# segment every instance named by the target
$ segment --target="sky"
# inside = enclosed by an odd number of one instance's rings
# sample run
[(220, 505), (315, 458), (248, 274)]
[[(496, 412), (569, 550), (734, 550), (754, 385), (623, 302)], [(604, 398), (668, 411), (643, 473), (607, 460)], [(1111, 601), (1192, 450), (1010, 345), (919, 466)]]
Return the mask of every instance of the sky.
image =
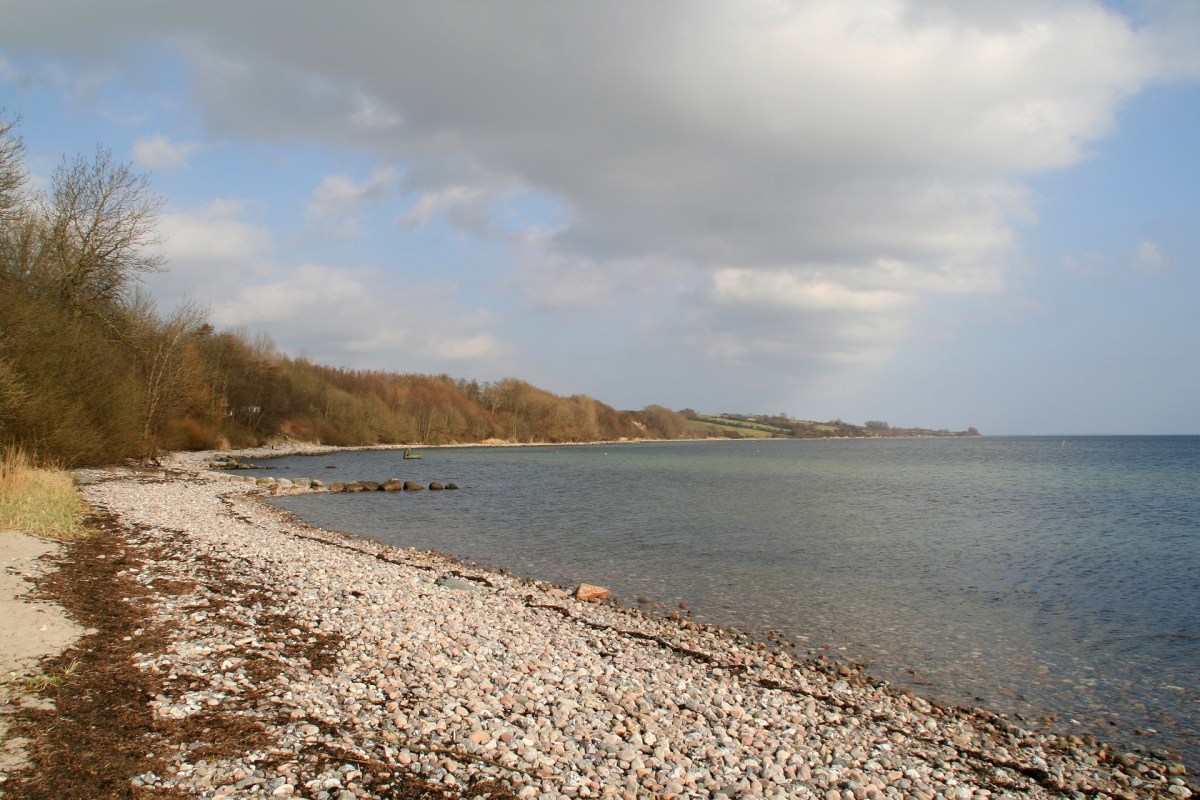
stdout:
[(184, 301), (202, 305), (215, 327), (269, 336), (283, 353), (337, 366), (493, 380), (515, 376), (562, 395), (586, 394), (622, 409), (657, 404), (706, 412), (762, 413), (1008, 434), (1200, 434), (1200, 4), (1190, 0), (987, 0), (661, 0), (478, 2), (159, 2), (155, 0), (0, 0), (0, 109), (18, 124), (34, 186), (45, 186), (61, 158), (105, 147), (146, 174), (165, 202), (157, 230), (167, 270), (144, 280), (164, 316)]

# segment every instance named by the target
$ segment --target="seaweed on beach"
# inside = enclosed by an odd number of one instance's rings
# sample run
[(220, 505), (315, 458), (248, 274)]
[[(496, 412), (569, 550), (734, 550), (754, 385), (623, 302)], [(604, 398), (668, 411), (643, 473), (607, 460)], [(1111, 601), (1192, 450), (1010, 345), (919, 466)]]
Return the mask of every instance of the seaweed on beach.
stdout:
[[(173, 638), (168, 627), (154, 622), (149, 610), (156, 596), (185, 594), (198, 586), (181, 580), (156, 579), (144, 584), (134, 578), (143, 565), (142, 554), (149, 558), (166, 555), (142, 540), (114, 516), (103, 514), (90, 517), (91, 537), (67, 545), (56, 564), (57, 569), (38, 580), (39, 595), (60, 605), (89, 632), (62, 655), (43, 661), (44, 674), (52, 678), (35, 689), (44, 702), (25, 703), (13, 718), (12, 735), (28, 738), (28, 765), (12, 773), (2, 791), (11, 800), (94, 800), (101, 798), (165, 800), (189, 797), (185, 790), (153, 786), (134, 779), (141, 775), (167, 775), (183, 752), (190, 761), (240, 758), (253, 751), (270, 754), (273, 740), (256, 717), (233, 709), (205, 710), (179, 720), (156, 717), (148, 701), (170, 690), (170, 675), (138, 669), (136, 661), (147, 654), (166, 652)], [(316, 774), (332, 763), (356, 763), (370, 785), (370, 796), (392, 800), (448, 800), (480, 796), (504, 800), (516, 798), (502, 781), (488, 780), (468, 787), (464, 794), (431, 783), (399, 767), (311, 747), (302, 754), (303, 771)], [(265, 605), (257, 634), (286, 643), (316, 669), (331, 667), (341, 639), (330, 635), (297, 639), (291, 635), (295, 621)], [(265, 601), (269, 596), (224, 575), (220, 564), (207, 560), (192, 564), (211, 595), (209, 608), (220, 605), (228, 594)], [(248, 660), (249, 671), (264, 681), (276, 675), (277, 663), (251, 656)], [(252, 691), (244, 698), (251, 703), (259, 697)], [(260, 765), (269, 766), (273, 758), (266, 756)]]
[(135, 668), (134, 653), (166, 647), (168, 633), (149, 622), (141, 606), (149, 592), (129, 576), (128, 569), (137, 563), (119, 534), (120, 524), (110, 516), (94, 516), (88, 520), (93, 535), (66, 546), (55, 570), (37, 581), (41, 595), (62, 605), (77, 622), (92, 630), (68, 651), (43, 663), (44, 674), (63, 677), (46, 683), (40, 693), (54, 704), (26, 706), (14, 721), (13, 734), (28, 738), (28, 766), (11, 774), (4, 791), (12, 800), (120, 798), (164, 798), (184, 796), (174, 792), (136, 788), (129, 783), (132, 775), (163, 768), (167, 732), (154, 720), (146, 699), (158, 692), (158, 679)]

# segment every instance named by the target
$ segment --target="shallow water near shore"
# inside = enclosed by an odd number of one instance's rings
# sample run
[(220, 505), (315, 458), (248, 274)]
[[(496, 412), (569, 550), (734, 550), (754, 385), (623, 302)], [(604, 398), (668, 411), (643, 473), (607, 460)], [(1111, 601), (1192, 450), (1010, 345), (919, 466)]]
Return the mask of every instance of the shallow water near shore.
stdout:
[(826, 648), (837, 657), (864, 662), (870, 673), (938, 699), (1037, 718), (1054, 714), (1060, 726), (1179, 756), (1195, 768), (1200, 757), (1200, 437), (983, 438), (654, 443), (558, 447), (426, 449), (421, 461), (404, 461), (397, 451), (345, 452), (262, 461), (266, 474), (326, 480), (386, 479), (454, 481), (461, 491), (283, 496), (273, 502), (318, 527), (356, 533), (400, 546), (445, 551), (475, 562), (569, 585), (582, 581), (610, 586), (628, 605), (645, 597), (671, 608), (684, 602), (695, 619), (760, 634), (774, 629), (804, 650)]

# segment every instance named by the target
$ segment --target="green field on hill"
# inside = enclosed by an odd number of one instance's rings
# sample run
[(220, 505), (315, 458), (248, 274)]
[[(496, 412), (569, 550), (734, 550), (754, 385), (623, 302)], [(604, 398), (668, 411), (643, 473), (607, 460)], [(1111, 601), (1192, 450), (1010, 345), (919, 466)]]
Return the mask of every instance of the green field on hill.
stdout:
[(746, 438), (790, 437), (793, 433), (786, 429), (761, 423), (739, 420), (733, 420), (713, 415), (697, 415), (692, 425), (710, 426), (718, 429), (718, 435), (727, 435), (734, 433)]

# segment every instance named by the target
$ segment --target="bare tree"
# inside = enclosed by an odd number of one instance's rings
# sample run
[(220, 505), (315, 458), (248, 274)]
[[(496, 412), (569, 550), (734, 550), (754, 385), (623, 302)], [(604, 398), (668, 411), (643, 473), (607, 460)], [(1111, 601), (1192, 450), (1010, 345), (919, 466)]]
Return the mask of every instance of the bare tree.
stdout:
[(46, 239), (41, 267), (48, 271), (49, 289), (58, 293), (61, 301), (78, 313), (105, 315), (132, 299), (132, 287), (142, 273), (159, 271), (164, 258), (150, 252), (149, 246), (157, 243), (154, 232), (162, 201), (150, 188), (147, 177), (134, 172), (129, 165), (115, 161), (110, 151), (98, 147), (93, 160), (78, 156), (70, 160), (64, 159), (53, 174), (51, 192), (45, 201)]
[(0, 110), (0, 228), (6, 228), (20, 217), (24, 199), (23, 191), (26, 181), (26, 174), (24, 170), (24, 147), (22, 142), (13, 132), (17, 122), (5, 120)]
[(130, 311), (128, 343), (132, 346), (142, 398), (141, 420), (144, 461), (156, 464), (158, 447), (164, 421), (183, 412), (199, 398), (203, 377), (191, 343), (206, 323), (206, 310), (189, 302), (181, 306), (166, 320), (157, 319), (151, 300), (140, 293), (135, 293)]
[(16, 123), (5, 119), (0, 114), (0, 282), (7, 280), (20, 280), (28, 271), (28, 263), (39, 248), (40, 240), (39, 230), (24, 193), (27, 178), (24, 168), (24, 147), (22, 142), (14, 133)]

